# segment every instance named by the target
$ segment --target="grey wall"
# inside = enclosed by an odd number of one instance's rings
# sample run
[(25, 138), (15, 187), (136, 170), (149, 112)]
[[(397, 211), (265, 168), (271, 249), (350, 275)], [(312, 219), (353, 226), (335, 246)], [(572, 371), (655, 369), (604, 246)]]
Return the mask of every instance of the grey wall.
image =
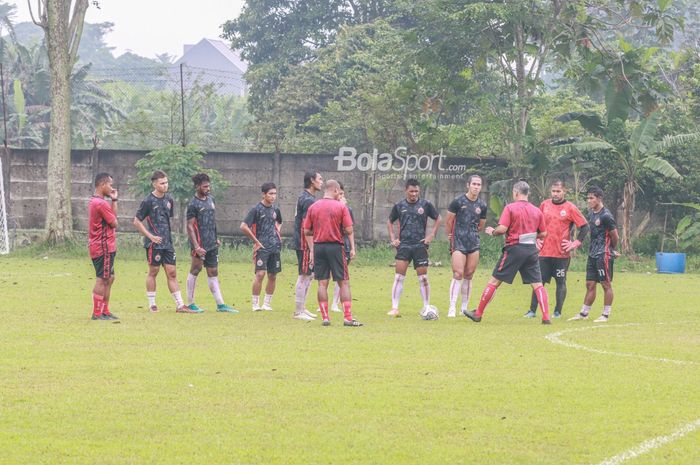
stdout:
[[(233, 187), (223, 192), (216, 192), (218, 229), (222, 235), (239, 235), (239, 225), (249, 208), (260, 200), (259, 186), (268, 180), (278, 184), (278, 202), (284, 219), (283, 234), (289, 236), (292, 232), (296, 200), (303, 188), (304, 171), (320, 171), (325, 179), (337, 178), (345, 184), (347, 198), (355, 213), (357, 237), (362, 240), (381, 240), (387, 238), (386, 221), (393, 203), (403, 198), (403, 179), (392, 180), (382, 179), (379, 175), (361, 171), (339, 172), (332, 154), (282, 154), (278, 157), (269, 153), (222, 153), (210, 152), (205, 157), (206, 166), (220, 171)], [(131, 191), (132, 180), (136, 177), (135, 163), (148, 152), (141, 151), (105, 150), (101, 151), (74, 150), (72, 154), (73, 213), (75, 230), (86, 231), (87, 202), (93, 191), (92, 182), (95, 174), (104, 171), (111, 173), (120, 192), (119, 213), (120, 231), (133, 231), (132, 219), (141, 201)], [(40, 229), (44, 227), (47, 188), (46, 181), (47, 150), (10, 150), (3, 158), (10, 227), (20, 229)], [(454, 173), (448, 173), (453, 179), (432, 179), (423, 190), (423, 197), (434, 202), (443, 215), (449, 202), (464, 191), (466, 178)], [(474, 165), (481, 160), (461, 158), (452, 161), (461, 164)]]

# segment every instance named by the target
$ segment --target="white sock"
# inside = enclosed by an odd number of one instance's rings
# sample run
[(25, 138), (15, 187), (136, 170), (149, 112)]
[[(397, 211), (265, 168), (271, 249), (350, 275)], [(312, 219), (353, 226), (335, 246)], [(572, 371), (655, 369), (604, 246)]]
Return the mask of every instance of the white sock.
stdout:
[(196, 284), (197, 276), (190, 273), (187, 278), (186, 284), (186, 288), (188, 303), (189, 306), (194, 303), (194, 295)]
[(451, 309), (456, 307), (456, 303), (460, 293), (462, 282), (462, 280), (457, 280), (453, 278), (451, 282), (450, 289), (450, 301), (449, 308)]
[(180, 291), (176, 291), (176, 292), (171, 293), (175, 301), (178, 308), (183, 306), (184, 304)]
[(149, 303), (149, 307), (156, 306), (156, 292), (147, 292), (147, 298)]
[(430, 286), (427, 274), (423, 275), (418, 276), (420, 292), (423, 300), (423, 306), (424, 308), (429, 306), (430, 296)]
[(340, 290), (339, 285), (336, 281), (334, 288), (333, 299), (332, 304), (332, 308), (336, 308), (339, 307), (340, 299)]
[(224, 300), (220, 288), (218, 277), (214, 276), (215, 277), (208, 277), (208, 285), (210, 290), (216, 301), (217, 305), (224, 305)]
[(401, 295), (403, 288), (403, 284), (405, 276), (396, 272), (394, 282), (392, 288), (392, 309), (398, 309)]
[(468, 310), (470, 297), (472, 289), (472, 279), (464, 279), (461, 286), (461, 298), (462, 296), (461, 309), (464, 310)]
[(305, 309), (305, 303), (309, 287), (312, 279), (311, 275), (299, 275), (296, 283), (295, 290), (295, 297), (296, 311), (299, 312)]
[(268, 294), (266, 293), (264, 297), (264, 304), (265, 306), (269, 306), (271, 304), (271, 300), (273, 296), (272, 294)]
[(584, 304), (583, 306), (582, 304), (581, 315), (588, 315), (589, 311), (591, 310), (591, 306), (587, 305)]
[(609, 316), (611, 312), (611, 305), (607, 305), (603, 307), (603, 313), (601, 313), (605, 316)]
[(259, 305), (259, 295), (252, 295), (252, 303), (253, 307), (258, 307)]

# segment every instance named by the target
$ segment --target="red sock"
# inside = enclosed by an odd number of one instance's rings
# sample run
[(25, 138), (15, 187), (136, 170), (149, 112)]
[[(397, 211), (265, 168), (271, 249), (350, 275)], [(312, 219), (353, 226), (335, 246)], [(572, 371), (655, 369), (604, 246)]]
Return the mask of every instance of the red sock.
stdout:
[(482, 293), (478, 307), (476, 311), (476, 316), (482, 316), (484, 312), (486, 307), (492, 299), (496, 291), (497, 287), (491, 284), (488, 284)]
[(108, 315), (110, 314), (109, 306), (109, 302), (105, 300), (103, 306), (103, 314)]
[(98, 295), (93, 293), (93, 314), (96, 315), (101, 315), (103, 311), (104, 301), (103, 296)]
[(542, 320), (549, 320), (550, 318), (549, 313), (548, 294), (544, 286), (541, 286), (535, 290), (535, 294), (542, 312)]
[(322, 319), (325, 320), (329, 320), (328, 305), (328, 301), (319, 301), (319, 306), (321, 313)]
[(353, 319), (351, 311), (351, 301), (345, 301), (343, 302), (342, 302), (344, 313), (344, 319), (348, 321), (352, 321)]

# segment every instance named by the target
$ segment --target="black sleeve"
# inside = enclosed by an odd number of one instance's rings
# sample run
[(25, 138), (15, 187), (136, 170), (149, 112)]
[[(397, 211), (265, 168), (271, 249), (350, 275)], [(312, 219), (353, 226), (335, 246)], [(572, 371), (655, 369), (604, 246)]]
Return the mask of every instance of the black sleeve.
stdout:
[(488, 209), (486, 203), (482, 201), (481, 204), (481, 209), (480, 218), (481, 220), (485, 220), (487, 217), (487, 211)]
[(586, 225), (581, 226), (578, 230), (577, 240), (582, 243), (588, 234), (590, 229), (588, 224), (584, 224)]
[(135, 215), (135, 216), (139, 221), (143, 221), (146, 217), (150, 216), (150, 202), (148, 202), (148, 197), (142, 201)]
[(611, 214), (607, 214), (602, 216), (601, 221), (607, 231), (611, 231), (617, 229), (617, 226), (615, 221)]
[(196, 207), (194, 205), (192, 200), (188, 205), (186, 213), (186, 219), (189, 220), (193, 218), (196, 218), (198, 212)]
[(390, 212), (389, 221), (393, 223), (397, 220), (399, 219), (399, 211), (398, 204), (395, 204)]
[(174, 201), (172, 197), (173, 196), (169, 196), (168, 200), (170, 204), (169, 215), (172, 219), (174, 216)]
[(437, 210), (433, 204), (427, 200), (426, 205), (426, 212), (427, 216), (436, 221), (439, 215), (439, 214)]
[(448, 209), (448, 211), (456, 215), (460, 208), (460, 205), (457, 199), (455, 199), (449, 204)]
[(248, 227), (252, 227), (256, 222), (257, 218), (257, 209), (258, 208), (254, 207), (250, 209), (245, 218), (244, 221), (248, 226)]
[(355, 223), (355, 221), (353, 212), (352, 208), (348, 206), (348, 208), (351, 218), (353, 222), (353, 226)]
[(276, 215), (276, 222), (280, 224), (282, 224), (283, 220), (281, 212), (279, 208), (277, 208), (275, 209)]

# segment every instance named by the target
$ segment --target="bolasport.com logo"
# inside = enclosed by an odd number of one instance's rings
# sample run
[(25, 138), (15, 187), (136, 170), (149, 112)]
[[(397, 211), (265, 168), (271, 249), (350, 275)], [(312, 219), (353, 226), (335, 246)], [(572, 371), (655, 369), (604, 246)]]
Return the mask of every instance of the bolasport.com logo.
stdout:
[(334, 158), (337, 162), (337, 171), (351, 171), (355, 170), (364, 172), (369, 171), (378, 172), (381, 178), (401, 178), (406, 179), (408, 175), (424, 177), (438, 177), (442, 179), (462, 178), (468, 166), (463, 164), (450, 164), (446, 162), (446, 157), (441, 149), (440, 154), (409, 154), (406, 147), (399, 147), (392, 153), (385, 152), (381, 154), (376, 148), (371, 152), (358, 153), (357, 149), (353, 147), (341, 147)]

